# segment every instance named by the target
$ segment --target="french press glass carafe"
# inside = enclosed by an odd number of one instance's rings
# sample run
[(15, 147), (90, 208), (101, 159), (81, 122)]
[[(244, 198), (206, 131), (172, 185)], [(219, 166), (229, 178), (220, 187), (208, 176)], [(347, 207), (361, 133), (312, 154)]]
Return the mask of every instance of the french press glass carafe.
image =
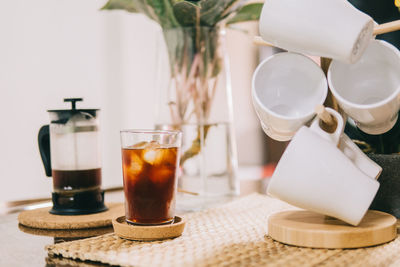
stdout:
[(96, 213), (107, 209), (104, 204), (104, 191), (101, 190), (101, 158), (99, 128), (99, 109), (76, 109), (76, 102), (84, 100), (81, 98), (64, 99), (64, 102), (71, 102), (73, 108), (64, 110), (48, 110), (50, 117), (50, 125), (45, 125), (40, 129), (38, 139), (40, 152), (47, 176), (53, 176), (53, 191), (52, 195), (53, 207), (49, 212), (53, 214), (66, 215)]

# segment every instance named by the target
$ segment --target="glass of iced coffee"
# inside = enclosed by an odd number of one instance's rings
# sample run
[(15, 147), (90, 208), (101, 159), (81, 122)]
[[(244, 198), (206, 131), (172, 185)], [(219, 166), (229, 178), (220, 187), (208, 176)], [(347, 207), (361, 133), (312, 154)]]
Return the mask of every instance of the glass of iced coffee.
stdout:
[(126, 222), (141, 225), (152, 225), (173, 223), (175, 214), (175, 202), (177, 187), (177, 176), (179, 165), (179, 158), (181, 142), (181, 133), (177, 131), (128, 130), (122, 130), (121, 134), (122, 158), (123, 178), (125, 198), (125, 208)]

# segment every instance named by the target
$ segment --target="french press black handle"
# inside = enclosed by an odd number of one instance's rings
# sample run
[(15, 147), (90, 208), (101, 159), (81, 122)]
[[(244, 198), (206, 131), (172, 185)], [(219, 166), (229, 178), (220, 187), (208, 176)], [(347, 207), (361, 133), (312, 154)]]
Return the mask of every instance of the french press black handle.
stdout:
[(41, 157), (45, 170), (46, 176), (51, 177), (52, 175), (51, 163), (50, 152), (50, 140), (49, 125), (45, 125), (40, 128), (38, 135), (38, 141), (39, 149)]
[(83, 101), (83, 98), (64, 98), (64, 102), (71, 102), (71, 109), (74, 110), (76, 109), (76, 102)]

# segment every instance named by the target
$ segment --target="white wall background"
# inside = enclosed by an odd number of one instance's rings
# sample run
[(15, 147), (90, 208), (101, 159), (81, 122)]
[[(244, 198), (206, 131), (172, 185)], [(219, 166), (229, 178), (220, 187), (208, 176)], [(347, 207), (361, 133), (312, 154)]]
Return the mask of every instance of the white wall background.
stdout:
[[(61, 100), (67, 97), (82, 97), (86, 100), (81, 107), (102, 109), (103, 165), (103, 187), (122, 185), (119, 142), (119, 129), (124, 128), (152, 128), (155, 99), (154, 82), (156, 61), (155, 57), (159, 30), (157, 25), (141, 15), (134, 15), (119, 11), (98, 11), (104, 2), (92, 0), (34, 0), (14, 0), (2, 1), (0, 11), (0, 186), (0, 201), (49, 196), (52, 189), (52, 182), (50, 178), (46, 178), (38, 150), (37, 133), (40, 127), (49, 122), (46, 110), (68, 107)], [(243, 164), (262, 164), (263, 137), (251, 104), (250, 95), (250, 86), (251, 76), (257, 62), (256, 49), (251, 43), (251, 37), (236, 31), (228, 31), (228, 48), (232, 70), (235, 112), (235, 123), (238, 142), (239, 162)], [(250, 23), (243, 26), (254, 31), (255, 24)]]

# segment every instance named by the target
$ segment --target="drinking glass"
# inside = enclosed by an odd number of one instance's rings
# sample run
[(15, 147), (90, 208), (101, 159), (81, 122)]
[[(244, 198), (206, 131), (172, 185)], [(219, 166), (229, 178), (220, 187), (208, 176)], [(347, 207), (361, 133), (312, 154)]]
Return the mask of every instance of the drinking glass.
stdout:
[(177, 131), (130, 130), (122, 130), (121, 135), (122, 159), (123, 178), (125, 199), (125, 209), (126, 221), (131, 224), (150, 225), (173, 223), (175, 215), (175, 203), (177, 187), (177, 176), (179, 165), (179, 159), (181, 143), (181, 132)]

